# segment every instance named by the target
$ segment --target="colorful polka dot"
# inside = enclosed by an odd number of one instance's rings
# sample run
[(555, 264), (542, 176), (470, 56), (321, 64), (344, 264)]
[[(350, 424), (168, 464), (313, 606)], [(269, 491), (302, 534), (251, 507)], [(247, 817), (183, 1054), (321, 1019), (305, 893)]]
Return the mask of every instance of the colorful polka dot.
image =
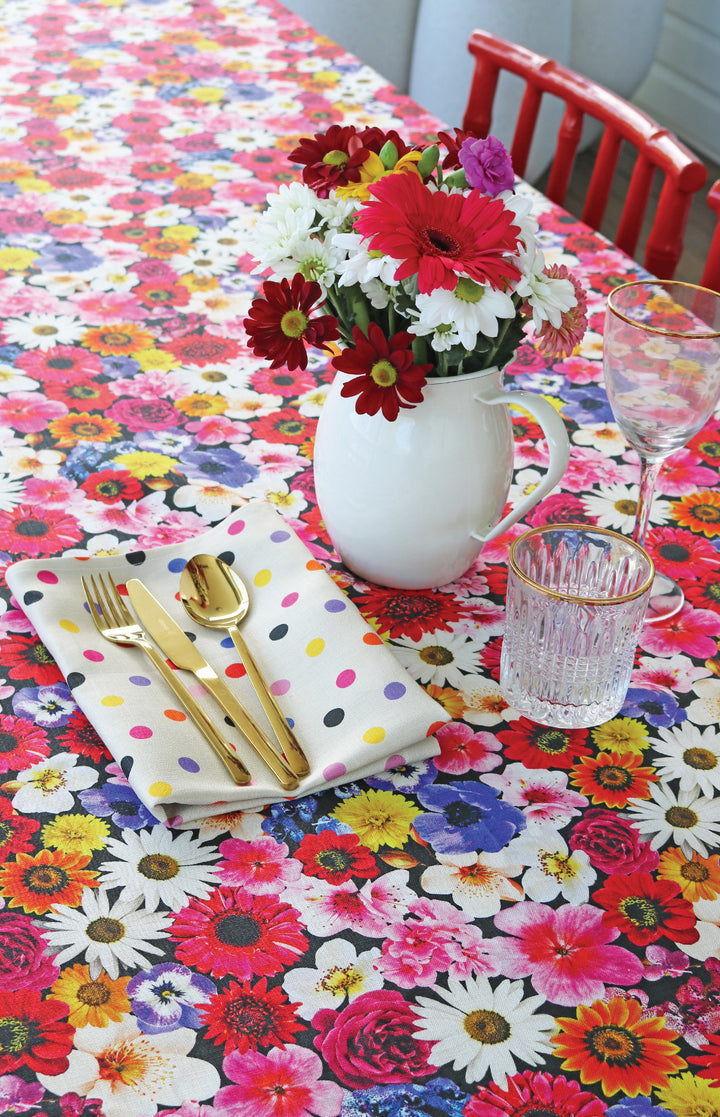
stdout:
[(385, 765), (385, 770), (390, 770), (405, 765), (406, 762), (404, 757), (399, 754), (394, 754), (387, 758)]
[(373, 632), (368, 632), (363, 635), (363, 642), (367, 645), (380, 645), (384, 642), (377, 634)]
[(88, 649), (83, 652), (84, 658), (91, 662), (95, 662), (99, 663), (104, 661), (105, 657), (101, 652), (92, 649)]
[(238, 662), (228, 665), (225, 670), (225, 673), (228, 678), (240, 678), (246, 675), (246, 670), (243, 664)]
[(172, 573), (181, 573), (185, 567), (186, 563), (183, 558), (178, 557), (170, 560), (167, 565), (168, 571)]
[(279, 679), (270, 684), (269, 688), (272, 694), (276, 696), (280, 696), (285, 694), (290, 690), (291, 684), (289, 680), (285, 679)]
[(268, 569), (263, 569), (258, 571), (253, 580), (254, 584), (258, 587), (261, 588), (267, 585), (270, 581), (272, 577), (272, 572)]
[(147, 739), (153, 736), (153, 731), (149, 726), (137, 725), (130, 729), (129, 734), (132, 738), (138, 740)]
[(339, 613), (345, 610), (347, 605), (345, 601), (335, 598), (327, 600), (324, 604), (324, 607), (326, 611), (332, 614)]
[(59, 627), (68, 632), (75, 634), (79, 632), (80, 630), (78, 626), (75, 622), (65, 619), (59, 620)]
[(126, 778), (129, 778), (131, 772), (134, 765), (134, 758), (129, 755), (124, 755), (120, 761), (120, 766), (122, 771)]
[(269, 640), (276, 641), (283, 639), (287, 634), (289, 629), (287, 624), (283, 623), (274, 627), (269, 634)]
[(101, 700), (101, 705), (108, 707), (116, 707), (124, 704), (124, 700), (121, 696), (115, 695), (106, 695)]
[(175, 709), (167, 709), (163, 711), (165, 717), (169, 720), (177, 722), (182, 722), (187, 720), (187, 715), (182, 711)]
[(325, 650), (325, 643), (324, 639), (317, 637), (310, 641), (306, 647), (306, 654), (312, 658), (319, 656)]
[(234, 644), (232, 637), (228, 636), (221, 639), (220, 646), (224, 648), (233, 648)]
[(403, 697), (406, 693), (407, 688), (404, 684), (398, 681), (394, 681), (386, 685), (383, 691), (385, 697), (390, 700), (395, 700)]
[(326, 713), (323, 718), (323, 724), (330, 729), (342, 723), (345, 717), (345, 711), (341, 708), (333, 708)]
[(386, 732), (382, 727), (376, 726), (371, 728), (364, 733), (362, 738), (366, 743), (373, 744), (378, 744), (382, 742), (386, 736)]
[(339, 673), (336, 679), (336, 685), (340, 688), (345, 688), (353, 684), (356, 678), (356, 672), (351, 669), (346, 669)]
[(128, 563), (133, 566), (140, 566), (146, 561), (146, 555), (144, 551), (137, 551), (126, 554), (125, 558)]
[(298, 601), (299, 595), (297, 592), (292, 592), (284, 597), (281, 602), (281, 606), (284, 608), (287, 608), (293, 605)]
[(290, 532), (283, 530), (278, 530), (271, 533), (270, 538), (271, 542), (277, 543), (287, 541), (290, 537)]
[(173, 789), (171, 784), (164, 781), (155, 781), (148, 787), (148, 793), (154, 798), (164, 798), (172, 794)]
[(345, 775), (347, 771), (346, 766), (343, 764), (338, 762), (328, 765), (323, 771), (323, 777), (326, 781), (330, 781), (338, 779)]
[(148, 677), (136, 675), (129, 677), (129, 681), (132, 685), (143, 687), (151, 685), (151, 681)]
[(42, 570), (37, 573), (37, 580), (45, 584), (53, 585), (58, 583), (58, 577), (54, 572), (46, 570)]
[(81, 685), (85, 682), (86, 676), (79, 672), (70, 672), (67, 676), (66, 680), (69, 688), (72, 689)]
[(239, 519), (229, 524), (227, 530), (228, 534), (232, 536), (240, 534), (246, 528), (246, 521), (242, 519)]
[(43, 599), (44, 595), (41, 591), (28, 591), (23, 596), (23, 605), (30, 606), (38, 602)]
[(184, 770), (191, 773), (196, 773), (200, 771), (200, 766), (194, 759), (187, 757), (180, 757), (178, 760), (178, 765)]
[(306, 569), (309, 571), (320, 571), (324, 569), (322, 564), (316, 560), (310, 559), (306, 564)]

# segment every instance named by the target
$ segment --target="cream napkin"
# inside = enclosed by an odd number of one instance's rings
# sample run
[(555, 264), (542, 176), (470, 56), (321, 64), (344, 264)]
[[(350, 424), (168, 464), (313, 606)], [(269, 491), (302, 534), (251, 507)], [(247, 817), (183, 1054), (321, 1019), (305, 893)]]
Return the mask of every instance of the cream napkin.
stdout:
[[(109, 557), (85, 559), (65, 558), (24, 560), (7, 568), (7, 583), (64, 674), (74, 698), (122, 768), (135, 792), (152, 813), (173, 827), (228, 810), (250, 810), (374, 774), (393, 767), (426, 759), (440, 750), (432, 734), (450, 717), (407, 673), (272, 505), (252, 501), (199, 537), (174, 545)], [(199, 628), (188, 618), (178, 598), (179, 574), (189, 558), (202, 552), (219, 555), (234, 567), (249, 587), (251, 605), (241, 630), (309, 759), (311, 771), (294, 793), (284, 792), (237, 731), (226, 723), (221, 709), (188, 671), (178, 674), (235, 744), (252, 774), (251, 784), (238, 788), (141, 649), (114, 646), (97, 633), (85, 604), (80, 577), (108, 571), (119, 585), (133, 577), (140, 578), (184, 630), (196, 637), (196, 647), (235, 691), (242, 704), (271, 735), (270, 726), (227, 633)]]

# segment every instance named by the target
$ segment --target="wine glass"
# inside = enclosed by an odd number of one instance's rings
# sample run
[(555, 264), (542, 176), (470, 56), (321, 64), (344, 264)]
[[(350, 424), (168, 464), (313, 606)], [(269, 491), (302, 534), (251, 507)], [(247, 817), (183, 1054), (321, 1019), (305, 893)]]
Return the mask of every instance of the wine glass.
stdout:
[[(692, 438), (711, 417), (720, 396), (720, 294), (692, 284), (650, 279), (626, 283), (614, 289), (607, 299), (603, 349), (606, 391), (616, 420), (624, 436), (640, 457), (641, 469), (639, 497), (633, 539), (643, 547), (656, 483), (665, 459)], [(683, 590), (669, 577), (658, 574), (654, 582), (645, 622), (659, 622), (677, 613), (684, 603)]]

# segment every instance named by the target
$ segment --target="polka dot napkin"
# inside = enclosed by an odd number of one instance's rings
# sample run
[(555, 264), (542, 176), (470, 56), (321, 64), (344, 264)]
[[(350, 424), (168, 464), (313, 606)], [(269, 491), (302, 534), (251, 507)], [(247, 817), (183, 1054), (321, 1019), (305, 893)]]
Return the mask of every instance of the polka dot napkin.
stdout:
[[(440, 750), (432, 734), (449, 719), (444, 710), (408, 674), (275, 509), (267, 503), (251, 502), (198, 538), (155, 549), (93, 559), (64, 558), (24, 560), (9, 566), (6, 581), (61, 669), (74, 698), (120, 765), (143, 804), (169, 825), (179, 825), (227, 810), (250, 810), (433, 756)], [(201, 551), (218, 555), (234, 567), (248, 586), (251, 605), (241, 630), (309, 759), (311, 771), (294, 793), (284, 792), (234, 727), (227, 724), (220, 708), (189, 671), (178, 674), (240, 752), (252, 775), (251, 784), (238, 788), (141, 649), (113, 646), (96, 631), (85, 603), (80, 577), (107, 571), (119, 586), (134, 576), (145, 583), (260, 724), (271, 734), (269, 724), (227, 632), (198, 628), (185, 613), (178, 596), (179, 575), (187, 560)]]

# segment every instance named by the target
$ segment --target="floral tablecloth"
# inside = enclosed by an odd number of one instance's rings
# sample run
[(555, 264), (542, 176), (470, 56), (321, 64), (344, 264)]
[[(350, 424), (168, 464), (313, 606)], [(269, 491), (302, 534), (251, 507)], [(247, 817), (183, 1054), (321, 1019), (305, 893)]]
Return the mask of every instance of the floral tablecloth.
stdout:
[[(542, 501), (524, 525), (486, 547), (474, 569), (458, 582), (431, 592), (395, 592), (354, 580), (333, 554), (313, 500), (312, 440), (330, 374), (320, 361), (293, 373), (261, 367), (247, 347), (242, 321), (258, 282), (247, 250), (249, 225), (268, 192), (294, 176), (286, 157), (299, 138), (337, 122), (398, 128), (411, 141), (431, 136), (439, 123), (271, 0), (12, 0), (0, 8), (0, 540), (3, 566), (22, 557), (104, 554), (187, 539), (258, 496), (275, 504), (408, 670), (450, 713), (437, 759), (252, 814), (225, 814), (188, 829), (167, 829), (146, 811), (76, 705), (70, 688), (9, 592), (0, 619), (0, 1111), (61, 1117), (180, 1114), (184, 1117), (603, 1117), (720, 1115), (720, 714), (719, 425), (715, 419), (664, 468), (647, 545), (659, 569), (681, 580), (688, 602), (676, 619), (642, 632), (630, 693), (620, 716), (592, 731), (542, 729), (505, 705), (497, 684), (508, 544), (527, 525), (571, 519), (631, 531), (639, 467), (614, 425), (601, 380), (601, 332), (606, 292), (639, 270), (596, 235), (536, 196), (547, 259), (570, 264), (588, 290), (591, 328), (579, 352), (550, 366), (527, 344), (507, 371), (508, 384), (545, 393), (565, 418), (573, 451), (562, 490)], [(519, 419), (514, 493), (534, 484), (546, 453), (538, 429)]]

